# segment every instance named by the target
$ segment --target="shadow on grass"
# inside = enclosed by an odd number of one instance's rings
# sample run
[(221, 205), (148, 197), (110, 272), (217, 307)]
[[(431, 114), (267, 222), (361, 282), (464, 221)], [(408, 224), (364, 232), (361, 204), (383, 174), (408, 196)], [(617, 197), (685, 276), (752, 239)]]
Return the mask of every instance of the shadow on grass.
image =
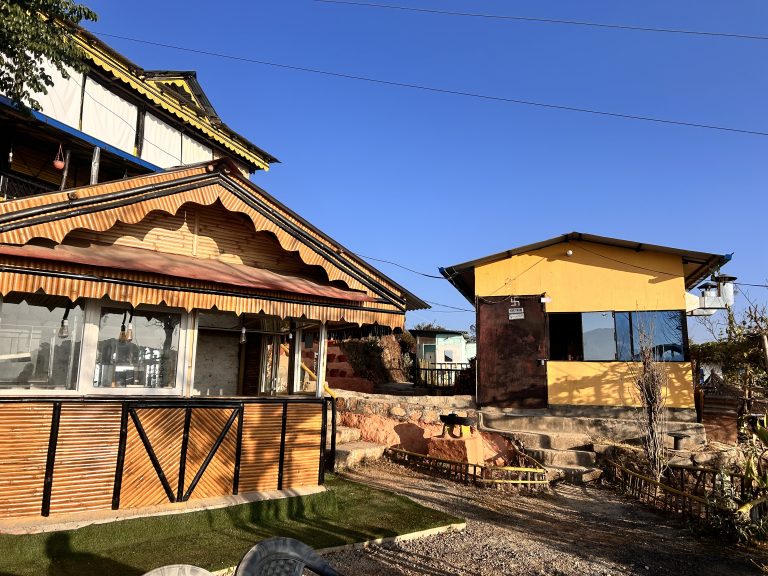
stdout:
[(85, 574), (94, 574), (132, 576), (139, 576), (145, 572), (141, 570), (99, 555), (76, 551), (72, 549), (69, 533), (63, 532), (50, 534), (46, 539), (45, 552), (50, 562), (47, 571), (48, 576), (81, 576)]

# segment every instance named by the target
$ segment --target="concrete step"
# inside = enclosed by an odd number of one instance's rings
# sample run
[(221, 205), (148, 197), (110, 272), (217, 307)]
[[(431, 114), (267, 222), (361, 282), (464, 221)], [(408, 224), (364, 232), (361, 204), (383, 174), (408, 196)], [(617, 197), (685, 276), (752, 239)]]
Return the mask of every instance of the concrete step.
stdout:
[[(337, 426), (336, 431), (336, 443), (337, 447), (341, 444), (353, 442), (360, 440), (361, 437), (361, 433), (359, 429), (345, 426)], [(329, 432), (327, 440), (327, 448), (329, 448), (331, 443), (331, 436)], [(329, 431), (330, 433), (330, 426)]]
[(512, 437), (521, 442), (526, 449), (548, 449), (561, 450), (582, 449), (587, 448), (592, 444), (592, 440), (590, 436), (586, 434), (576, 433), (553, 433), (522, 431), (511, 431), (509, 433)]
[(530, 449), (525, 452), (546, 467), (551, 466), (583, 466), (590, 467), (595, 465), (596, 461), (595, 453), (591, 451), (577, 450)]
[(355, 466), (366, 460), (377, 460), (382, 458), (386, 446), (370, 442), (359, 441), (337, 444), (335, 465), (337, 469), (350, 468)]
[(547, 479), (551, 482), (561, 480), (571, 484), (583, 484), (595, 481), (602, 476), (603, 472), (600, 468), (580, 466), (547, 466)]
[[(597, 438), (603, 437), (619, 441), (631, 441), (639, 438), (640, 431), (635, 420), (629, 419), (565, 416), (548, 416), (483, 410), (483, 422), (486, 427), (508, 432), (523, 431), (545, 433), (584, 434)], [(687, 446), (703, 445), (706, 441), (706, 433), (703, 425), (693, 422), (667, 421), (668, 432), (684, 432), (690, 436), (686, 440)]]

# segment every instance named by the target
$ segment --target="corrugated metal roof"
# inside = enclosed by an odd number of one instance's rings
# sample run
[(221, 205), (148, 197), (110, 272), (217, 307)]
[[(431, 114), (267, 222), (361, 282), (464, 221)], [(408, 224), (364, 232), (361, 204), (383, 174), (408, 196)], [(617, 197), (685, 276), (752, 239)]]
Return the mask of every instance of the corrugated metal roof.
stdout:
[(363, 293), (321, 285), (306, 279), (239, 264), (227, 263), (212, 259), (204, 259), (164, 253), (133, 247), (110, 245), (94, 245), (86, 247), (59, 245), (52, 248), (33, 245), (16, 246), (0, 244), (0, 254), (28, 259), (81, 264), (102, 268), (143, 272), (178, 278), (195, 280), (239, 287), (317, 296), (340, 300), (360, 302), (371, 302), (376, 300)]

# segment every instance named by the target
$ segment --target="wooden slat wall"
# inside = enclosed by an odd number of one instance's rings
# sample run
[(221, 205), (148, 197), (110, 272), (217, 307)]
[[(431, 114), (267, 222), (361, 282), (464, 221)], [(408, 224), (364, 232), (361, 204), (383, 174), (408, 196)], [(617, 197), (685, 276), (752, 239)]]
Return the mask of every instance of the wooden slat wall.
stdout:
[(50, 514), (111, 508), (120, 430), (121, 408), (119, 404), (73, 404), (63, 403), (61, 413), (52, 488)]
[(244, 421), (241, 460), (239, 492), (243, 493), (277, 489), (282, 415), (282, 405), (268, 405), (246, 404)]
[[(234, 410), (230, 408), (223, 409), (203, 409), (193, 410), (188, 442), (184, 491), (186, 492)], [(237, 432), (237, 420), (235, 420), (191, 495), (189, 499), (197, 499), (231, 494), (233, 487)]]
[(314, 404), (290, 404), (288, 407), (286, 427), (286, 445), (283, 475), (283, 489), (317, 484), (318, 479), (321, 440), (319, 432), (322, 424), (322, 409), (320, 405)]
[(52, 403), (12, 404), (0, 405), (0, 517), (29, 516), (40, 516), (52, 411)]
[[(121, 403), (62, 403), (50, 506), (51, 514), (111, 508), (120, 431)], [(0, 404), (0, 517), (40, 516), (42, 507), (43, 490), (53, 408), (53, 402)], [(274, 490), (278, 489), (282, 404), (245, 403), (239, 489), (240, 493)], [(322, 409), (320, 404), (289, 403), (287, 407), (283, 489), (317, 485)], [(165, 504), (169, 501), (132, 420), (128, 418), (126, 449), (120, 496), (120, 509)], [(186, 408), (136, 408), (136, 412), (175, 496), (178, 487), (179, 469)], [(192, 411), (187, 451), (184, 490), (188, 488), (235, 408), (194, 407)], [(190, 497), (196, 499), (232, 494), (237, 437), (236, 418)]]
[(111, 229), (101, 232), (82, 229), (74, 230), (65, 237), (63, 244), (91, 243), (95, 242), (141, 248), (166, 253), (203, 258), (211, 258), (230, 263), (246, 265), (318, 280), (327, 280), (327, 274), (323, 268), (306, 266), (296, 252), (284, 251), (275, 236), (267, 232), (257, 232), (250, 220), (242, 214), (229, 212), (218, 201), (210, 206), (188, 203), (181, 206), (174, 216), (160, 211), (152, 212), (136, 224), (116, 223)]
[[(129, 419), (127, 442), (120, 501), (120, 509), (155, 505), (170, 502), (165, 492), (135, 427), (133, 422)], [(177, 488), (185, 412), (184, 408), (138, 408), (137, 414), (174, 494)]]

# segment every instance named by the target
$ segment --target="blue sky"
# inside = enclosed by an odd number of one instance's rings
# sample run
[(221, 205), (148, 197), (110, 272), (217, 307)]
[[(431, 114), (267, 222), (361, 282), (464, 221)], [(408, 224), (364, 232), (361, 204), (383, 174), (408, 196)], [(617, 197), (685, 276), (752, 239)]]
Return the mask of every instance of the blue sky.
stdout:
[[(122, 53), (146, 69), (193, 69), (223, 121), (283, 162), (252, 179), (357, 254), (390, 260), (424, 272), (575, 230), (645, 242), (719, 253), (736, 252), (726, 270), (748, 283), (766, 283), (768, 263), (763, 241), (768, 203), (768, 138), (551, 110), (333, 78), (103, 38)], [(328, 4), (305, 0), (199, 3), (133, 1), (129, 4), (93, 0), (87, 3), (101, 18), (90, 30), (280, 63), (490, 95), (768, 132), (768, 77), (765, 73), (768, 42), (447, 16)], [(391, 0), (391, 4), (448, 10), (763, 35), (768, 35), (768, 5), (761, 1), (685, 0), (674, 2), (443, 0)], [(447, 282), (419, 276), (393, 266), (373, 262), (377, 267), (424, 299), (460, 307), (469, 306)], [(449, 313), (433, 310), (409, 314), (408, 324), (430, 320), (461, 330), (473, 322), (473, 313)], [(768, 289), (751, 288), (751, 298), (768, 301)]]

